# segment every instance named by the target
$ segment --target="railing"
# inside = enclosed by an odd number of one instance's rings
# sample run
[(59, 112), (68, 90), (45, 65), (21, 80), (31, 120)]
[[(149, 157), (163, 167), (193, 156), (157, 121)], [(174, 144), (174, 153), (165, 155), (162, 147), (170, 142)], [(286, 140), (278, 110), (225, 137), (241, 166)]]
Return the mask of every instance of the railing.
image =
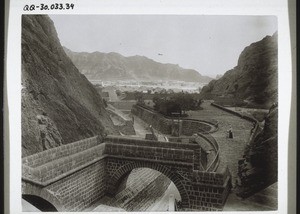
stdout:
[(207, 142), (209, 142), (215, 152), (216, 153), (214, 158), (207, 167), (205, 171), (207, 172), (212, 171), (216, 171), (218, 167), (220, 162), (219, 155), (220, 151), (219, 146), (216, 140), (208, 133), (203, 131), (202, 133), (197, 133), (197, 135), (205, 139), (206, 139)]
[(260, 131), (258, 122), (256, 122), (255, 126), (250, 136), (248, 144), (250, 144), (248, 145), (252, 144), (255, 138)]

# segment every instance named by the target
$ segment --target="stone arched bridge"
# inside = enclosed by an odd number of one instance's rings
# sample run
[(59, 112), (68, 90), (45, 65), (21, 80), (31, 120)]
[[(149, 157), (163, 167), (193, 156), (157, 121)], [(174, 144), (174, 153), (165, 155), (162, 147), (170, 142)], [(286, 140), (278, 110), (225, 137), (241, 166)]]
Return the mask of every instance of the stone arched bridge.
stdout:
[(182, 210), (222, 210), (224, 204), (227, 198), (231, 186), (229, 170), (226, 168), (221, 172), (209, 172), (205, 163), (206, 154), (198, 144), (151, 141), (147, 140), (116, 136), (107, 136), (104, 140), (99, 137), (94, 137), (58, 147), (29, 156), (22, 159), (22, 192), (23, 198), (29, 201), (44, 211), (80, 211), (94, 203), (107, 194), (114, 194), (117, 189), (118, 185), (124, 177), (134, 169), (146, 167), (159, 171), (169, 178), (176, 186), (181, 196), (182, 202)]

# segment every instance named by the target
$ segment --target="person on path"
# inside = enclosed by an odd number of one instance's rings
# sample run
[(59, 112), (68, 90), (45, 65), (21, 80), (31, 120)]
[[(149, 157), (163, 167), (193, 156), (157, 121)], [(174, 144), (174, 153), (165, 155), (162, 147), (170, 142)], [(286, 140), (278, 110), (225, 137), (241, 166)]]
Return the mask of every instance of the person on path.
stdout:
[(233, 137), (232, 126), (230, 124), (230, 127), (228, 131), (228, 137), (232, 139)]

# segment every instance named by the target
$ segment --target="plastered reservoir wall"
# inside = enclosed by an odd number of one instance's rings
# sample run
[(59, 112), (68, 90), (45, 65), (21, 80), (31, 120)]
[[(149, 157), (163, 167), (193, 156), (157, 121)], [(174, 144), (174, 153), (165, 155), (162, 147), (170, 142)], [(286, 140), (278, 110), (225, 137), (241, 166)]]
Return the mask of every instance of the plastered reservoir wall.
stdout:
[[(160, 131), (163, 134), (172, 134), (172, 127), (174, 128), (178, 122), (178, 119), (174, 119), (168, 118), (145, 107), (138, 105), (133, 105), (131, 113), (137, 116), (147, 123), (151, 125), (156, 129)], [(179, 123), (181, 123), (180, 128), (181, 134), (186, 135), (192, 135), (199, 132), (205, 131), (206, 132), (210, 132), (213, 128), (214, 124), (209, 125), (208, 122), (203, 122), (203, 121), (187, 119), (181, 118)]]

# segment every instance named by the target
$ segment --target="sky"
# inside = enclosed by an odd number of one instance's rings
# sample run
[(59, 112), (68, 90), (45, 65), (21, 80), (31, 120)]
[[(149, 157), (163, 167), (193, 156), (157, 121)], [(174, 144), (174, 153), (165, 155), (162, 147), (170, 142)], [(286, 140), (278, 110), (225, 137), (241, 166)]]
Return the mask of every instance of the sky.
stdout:
[(200, 74), (213, 77), (219, 74), (223, 74), (237, 65), (238, 57), (245, 47), (264, 38), (265, 36), (274, 34), (277, 30), (277, 20), (275, 16), (253, 16), (181, 15), (49, 15), (54, 22), (61, 44), (71, 50), (77, 52), (92, 52), (97, 51), (105, 53), (114, 52), (122, 54), (124, 56), (133, 56), (138, 55), (145, 56), (159, 62), (177, 64), (183, 68), (197, 70)]

